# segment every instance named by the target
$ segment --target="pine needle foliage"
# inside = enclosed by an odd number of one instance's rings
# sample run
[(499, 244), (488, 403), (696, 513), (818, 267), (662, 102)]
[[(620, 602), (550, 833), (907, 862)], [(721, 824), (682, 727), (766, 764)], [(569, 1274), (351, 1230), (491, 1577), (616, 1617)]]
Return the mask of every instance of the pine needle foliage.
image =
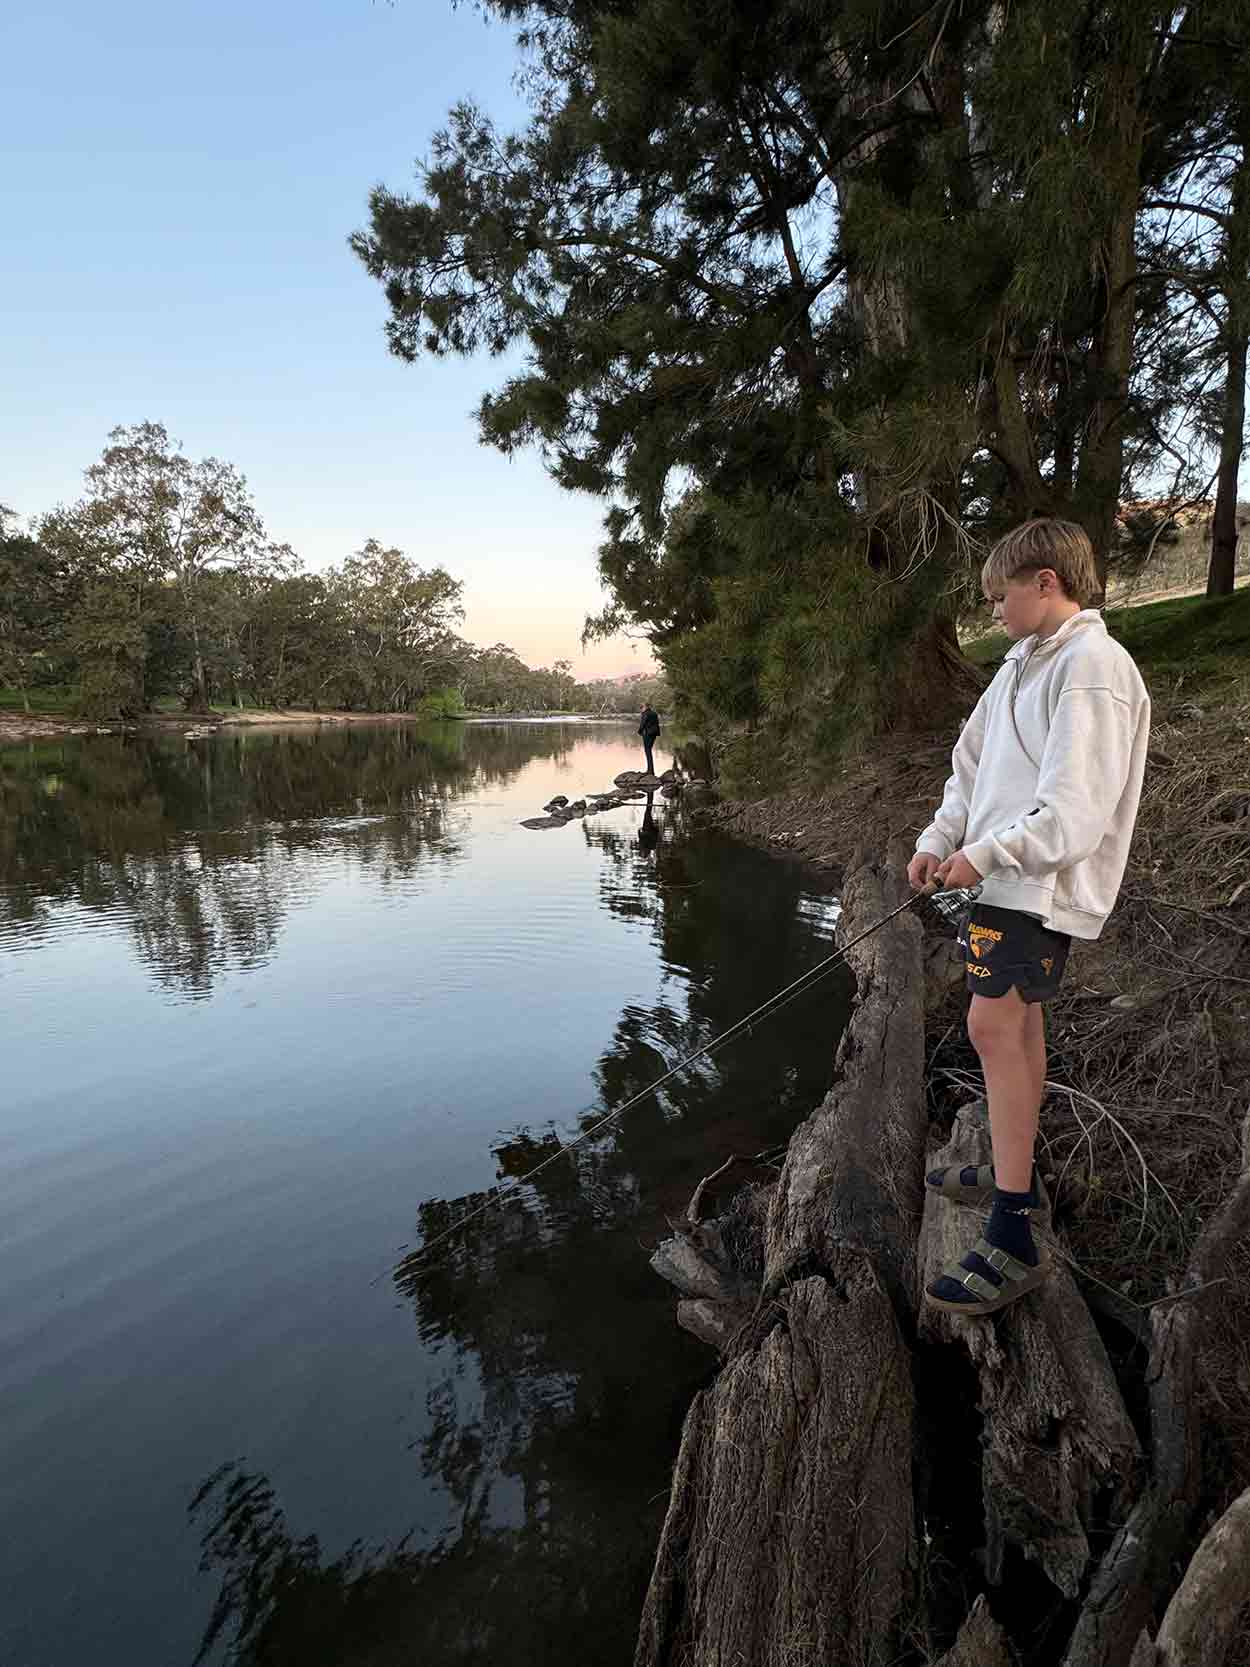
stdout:
[(1120, 496), (1168, 451), (1166, 376), (1134, 359), (1143, 330), (1166, 356), (1159, 288), (1139, 281), (1137, 240), (1145, 188), (1228, 103), (1228, 39), (1247, 32), (1234, 0), (1206, 11), (1146, 2), (846, 0), (481, 0), (481, 10), (515, 25), (530, 116), (521, 132), (503, 133), (471, 103), (454, 107), (411, 196), (379, 186), (352, 247), (386, 290), (390, 349), (404, 359), (524, 348), (525, 363), (480, 404), (481, 437), (501, 450), (537, 446), (558, 482), (606, 501), (601, 573), (613, 601), (589, 634), (631, 624), (649, 633), (688, 715), (709, 726), (746, 726), (756, 737), (746, 751), (788, 767), (832, 759), (856, 739), (963, 706), (977, 684), (958, 654), (954, 626), (985, 543), (1011, 522), (1042, 511), (1070, 515), (1086, 525), (1104, 562), (1114, 559)]

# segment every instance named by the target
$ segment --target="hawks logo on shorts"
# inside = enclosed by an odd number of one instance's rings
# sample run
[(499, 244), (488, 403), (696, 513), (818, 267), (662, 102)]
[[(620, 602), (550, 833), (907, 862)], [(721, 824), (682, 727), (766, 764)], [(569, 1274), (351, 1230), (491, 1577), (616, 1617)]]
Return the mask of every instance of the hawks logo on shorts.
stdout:
[(973, 993), (999, 998), (1015, 987), (1026, 1002), (1049, 999), (1056, 991), (1066, 963), (1069, 941), (1067, 936), (1045, 927), (1038, 919), (1027, 914), (977, 902), (970, 910), (959, 933), (960, 946), (964, 949), (967, 986)]
[(967, 947), (974, 958), (979, 959), (990, 954), (995, 943), (1001, 942), (1004, 936), (1002, 932), (981, 924), (973, 922), (968, 925)]

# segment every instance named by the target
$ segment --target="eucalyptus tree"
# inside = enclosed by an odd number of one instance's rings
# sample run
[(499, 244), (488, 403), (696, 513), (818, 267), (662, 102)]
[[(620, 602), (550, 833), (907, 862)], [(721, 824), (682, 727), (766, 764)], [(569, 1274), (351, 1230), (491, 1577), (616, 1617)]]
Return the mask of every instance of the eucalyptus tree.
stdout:
[(861, 0), (534, 0), (483, 0), (485, 10), (518, 25), (531, 103), (528, 125), (509, 135), (468, 102), (454, 107), (412, 196), (378, 187), (353, 248), (387, 291), (390, 348), (404, 359), (525, 347), (527, 361), (480, 404), (482, 438), (504, 450), (535, 444), (560, 484), (600, 495), (608, 505), (601, 569), (613, 603), (591, 630), (643, 624), (687, 700), (796, 735), (805, 751), (831, 752), (849, 732), (934, 719), (969, 692), (953, 627), (977, 540), (1032, 512), (1063, 512), (1086, 526), (1103, 563), (1112, 555), (1128, 447), (1142, 469), (1156, 457), (1133, 372), (1139, 300), (1136, 233), (1149, 146), (1158, 123), (1192, 120), (1170, 96), (1182, 58), (1191, 88), (1216, 75), (1221, 43), (1204, 35), (1199, 8), (1128, 0), (938, 5)]
[(141, 666), (148, 650), (139, 642), (153, 616), (171, 618), (186, 638), (190, 688), (188, 706), (207, 710), (210, 692), (207, 670), (213, 624), (210, 605), (211, 576), (225, 569), (256, 573), (281, 569), (290, 553), (270, 545), (243, 475), (230, 463), (211, 457), (192, 462), (160, 423), (146, 422), (114, 428), (101, 458), (86, 471), (87, 494), (74, 507), (55, 511), (44, 520), (42, 537), (58, 546), (89, 580), (88, 611), (75, 629), (82, 652), (103, 662)]
[(345, 694), (353, 702), (375, 710), (399, 709), (414, 704), (429, 687), (448, 682), (467, 651), (453, 629), (463, 616), (463, 584), (439, 566), (423, 570), (396, 547), (385, 547), (372, 537), (362, 548), (327, 573), (327, 582), (338, 606), (344, 635), (340, 679)]
[(47, 682), (61, 639), (62, 622), (73, 593), (73, 579), (55, 550), (21, 530), (14, 513), (0, 504), (0, 684), (16, 688), (26, 712), (30, 711), (29, 690), (33, 681)]

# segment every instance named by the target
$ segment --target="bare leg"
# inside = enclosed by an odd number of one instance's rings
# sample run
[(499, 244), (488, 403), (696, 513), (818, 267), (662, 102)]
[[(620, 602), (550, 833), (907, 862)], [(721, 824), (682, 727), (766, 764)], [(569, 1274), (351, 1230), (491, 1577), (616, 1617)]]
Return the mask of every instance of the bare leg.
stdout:
[(1044, 1009), (1041, 1003), (1025, 1004), (1029, 1028), (1028, 1043), (1034, 1075), (1034, 1086), (1039, 1109), (1045, 1094), (1045, 1086), (1047, 1071), (1047, 1060), (1044, 1015)]
[(1014, 988), (1001, 998), (972, 997), (968, 1021), (969, 1035), (981, 1060), (988, 1099), (996, 1185), (1004, 1191), (1024, 1193), (1030, 1190), (1045, 1063), (1044, 1029), (1040, 1006), (1025, 1003)]

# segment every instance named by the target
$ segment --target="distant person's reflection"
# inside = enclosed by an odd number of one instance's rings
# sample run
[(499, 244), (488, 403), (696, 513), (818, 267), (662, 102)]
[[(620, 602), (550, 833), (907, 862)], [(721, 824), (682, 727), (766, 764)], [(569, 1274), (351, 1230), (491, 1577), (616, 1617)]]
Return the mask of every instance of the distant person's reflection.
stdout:
[(653, 813), (654, 792), (648, 792), (642, 821), (639, 830), (637, 843), (640, 851), (649, 856), (655, 849), (660, 839), (660, 832)]

